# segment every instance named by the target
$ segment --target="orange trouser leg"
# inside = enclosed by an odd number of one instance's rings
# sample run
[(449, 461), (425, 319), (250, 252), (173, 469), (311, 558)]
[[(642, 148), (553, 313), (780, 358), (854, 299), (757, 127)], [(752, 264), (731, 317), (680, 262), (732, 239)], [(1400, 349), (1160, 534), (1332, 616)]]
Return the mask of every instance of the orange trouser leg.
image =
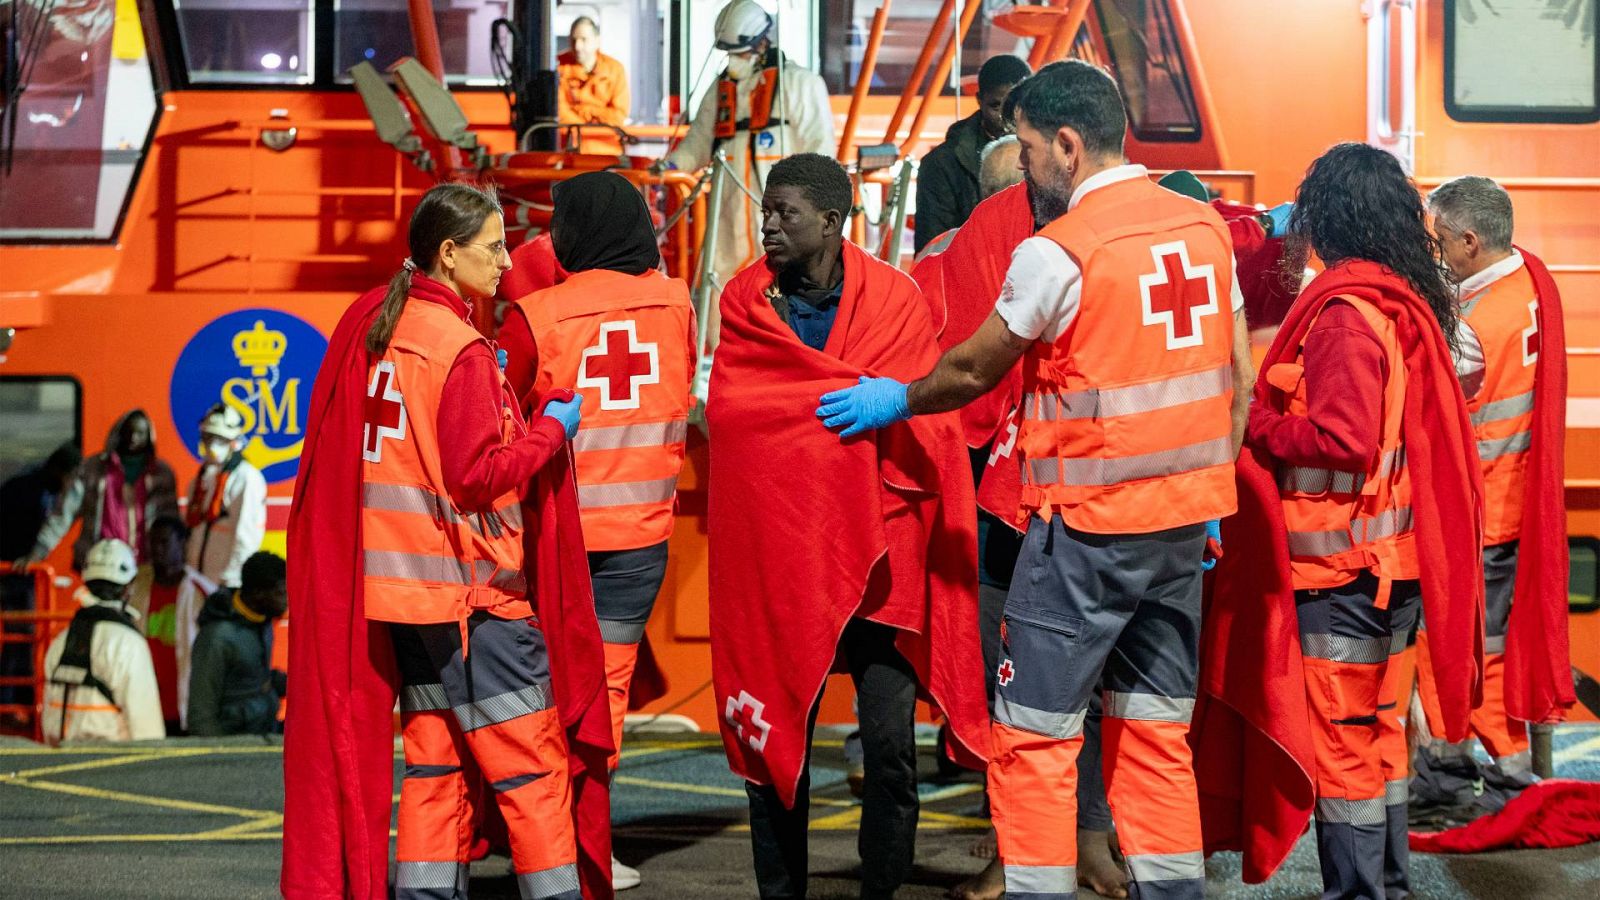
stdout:
[(1118, 830), (1118, 839), (1139, 897), (1201, 897), (1204, 886), (1204, 859), (1197, 788), (1187, 736), (1193, 701), (1146, 694), (1118, 694), (1108, 691), (1102, 725), (1104, 772), (1108, 798)]
[(1076, 891), (1077, 831), (1077, 757), (1083, 742), (1080, 716), (1076, 734), (1064, 739), (1035, 733), (997, 722), (991, 727), (992, 749), (988, 772), (992, 819), (997, 833), (999, 858), (1004, 861), (1007, 897), (1040, 900), (1072, 897)]
[[(416, 709), (431, 704), (414, 699), (425, 691), (410, 686), (402, 698), (402, 735), (405, 763), (399, 806), (396, 856), (395, 897), (400, 900), (465, 897), (468, 855), (475, 828), (475, 802), (479, 788), (478, 778), (454, 718), (448, 709)], [(428, 685), (434, 695), (443, 698), (438, 685)]]
[(1505, 655), (1501, 653), (1487, 653), (1484, 658), (1483, 703), (1471, 713), (1470, 722), (1473, 731), (1501, 771), (1508, 775), (1520, 775), (1531, 771), (1531, 752), (1526, 723), (1513, 719), (1507, 712), (1505, 702)]
[[(571, 815), (571, 790), (565, 739), (556, 709), (547, 708), (466, 730), (465, 739), (508, 825), (513, 866), (523, 898), (578, 898), (575, 837)], [(489, 706), (496, 697), (480, 705)]]
[(602, 643), (614, 748), (608, 761), (609, 768), (614, 771), (619, 763), (624, 723), (629, 703), (629, 690), (637, 662), (639, 645), (635, 643)]

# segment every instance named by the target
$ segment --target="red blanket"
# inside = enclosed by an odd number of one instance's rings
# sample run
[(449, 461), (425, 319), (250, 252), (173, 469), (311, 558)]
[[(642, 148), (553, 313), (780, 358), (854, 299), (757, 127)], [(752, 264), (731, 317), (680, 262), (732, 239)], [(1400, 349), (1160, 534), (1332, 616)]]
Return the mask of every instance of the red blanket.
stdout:
[(825, 352), (808, 349), (780, 319), (765, 294), (774, 277), (759, 262), (737, 275), (722, 293), (722, 335), (706, 408), (712, 446), (709, 501), (710, 615), (714, 680), (724, 742), (732, 770), (752, 782), (775, 785), (786, 804), (792, 805), (806, 750), (807, 719), (835, 662), (838, 640), (850, 617), (858, 615), (901, 629), (895, 645), (916, 669), (921, 683), (951, 722), (957, 750), (979, 765), (987, 756), (987, 719), (977, 627), (975, 522), (968, 464), (954, 415), (925, 416), (843, 442), (820, 424), (814, 413), (822, 393), (855, 384), (862, 374), (910, 380), (928, 372), (939, 357), (924, 301), (909, 278), (846, 242), (842, 301)]
[(1278, 325), (1295, 299), (1295, 292), (1283, 281), (1280, 266), (1283, 238), (1267, 238), (1258, 220), (1259, 211), (1251, 206), (1215, 200), (1210, 204), (1227, 222), (1232, 240), (1238, 284), (1245, 301), (1246, 321), (1252, 329)]
[(1315, 755), (1306, 724), (1309, 720), (1293, 591), (1290, 585), (1287, 535), (1278, 490), (1270, 471), (1254, 449), (1246, 446), (1237, 464), (1238, 512), (1222, 521), (1224, 553), (1209, 579), (1201, 640), (1199, 689), (1190, 736), (1200, 793), (1205, 850), (1243, 850), (1243, 880), (1250, 884), (1267, 880), (1281, 865), (1305, 830), (1315, 803)]
[(508, 300), (513, 300), (558, 284), (566, 279), (567, 274), (561, 267), (556, 257), (550, 232), (546, 231), (519, 245), (511, 251), (512, 268), (503, 276), (499, 289), (499, 296)]
[[(315, 385), (288, 534), (290, 594), (296, 598), (289, 662), (295, 700), (288, 704), (284, 751), (285, 811), (281, 889), (288, 898), (387, 898), (389, 827), (392, 812), (396, 673), (385, 625), (368, 621), (363, 613), (359, 497), (362, 475), (359, 449), (369, 359), (362, 342), (384, 296), (381, 288), (364, 295), (345, 313), (334, 333)], [(580, 873), (587, 898), (610, 898), (609, 797), (604, 772), (611, 741), (603, 690), (603, 667), (570, 466), (552, 463), (532, 482), (525, 512), (538, 610), (549, 644), (554, 692), (568, 733), (580, 846)]]
[(1514, 600), (1508, 625), (1505, 664), (1505, 701), (1509, 714), (1516, 719), (1539, 723), (1558, 722), (1575, 702), (1568, 638), (1568, 555), (1564, 479), (1566, 367), (1563, 313), (1559, 292), (1544, 263), (1526, 250), (1519, 248), (1537, 291), (1540, 352), (1536, 365), (1536, 403), (1533, 415), (1533, 438), (1527, 465)]
[[(1263, 374), (1279, 362), (1292, 362), (1302, 340), (1325, 301), (1334, 296), (1353, 296), (1370, 302), (1395, 323), (1406, 367), (1407, 383), (1403, 425), (1425, 617), (1431, 641), (1464, 650), (1460, 653), (1431, 655), (1447, 740), (1458, 741), (1469, 735), (1469, 712), (1480, 703), (1484, 628), (1482, 545), (1483, 486), (1470, 419), (1448, 346), (1432, 312), (1403, 279), (1383, 266), (1365, 261), (1350, 261), (1331, 266), (1308, 285), (1290, 310), (1260, 369)], [(1269, 385), (1264, 376), (1257, 381), (1254, 401), (1283, 409), (1283, 394)]]
[(1442, 853), (1474, 853), (1507, 848), (1558, 848), (1575, 846), (1600, 840), (1600, 783), (1565, 779), (1552, 779), (1539, 782), (1525, 789), (1497, 813), (1480, 817), (1464, 826), (1437, 833), (1412, 832), (1409, 837), (1410, 850), (1419, 852)]

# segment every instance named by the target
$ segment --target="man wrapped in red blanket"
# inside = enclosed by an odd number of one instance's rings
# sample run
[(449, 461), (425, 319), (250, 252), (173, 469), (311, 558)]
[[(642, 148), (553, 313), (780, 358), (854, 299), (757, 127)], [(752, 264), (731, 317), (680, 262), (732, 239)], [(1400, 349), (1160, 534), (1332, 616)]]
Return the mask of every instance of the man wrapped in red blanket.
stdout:
[(835, 161), (803, 153), (776, 164), (768, 176), (762, 211), (763, 262), (740, 273), (722, 293), (722, 338), (713, 370), (707, 414), (712, 446), (709, 507), (713, 670), (724, 742), (732, 769), (749, 782), (756, 875), (761, 896), (805, 896), (809, 731), (827, 674), (841, 663), (856, 683), (867, 773), (862, 813), (862, 897), (890, 896), (910, 872), (918, 808), (913, 733), (916, 698), (926, 696), (949, 716), (957, 755), (985, 758), (987, 723), (977, 625), (973, 497), (955, 417), (931, 417), (842, 445), (814, 416), (817, 396), (869, 374), (905, 377), (929, 367), (938, 355), (925, 302), (909, 278), (842, 240), (842, 229), (853, 199), (849, 179)]

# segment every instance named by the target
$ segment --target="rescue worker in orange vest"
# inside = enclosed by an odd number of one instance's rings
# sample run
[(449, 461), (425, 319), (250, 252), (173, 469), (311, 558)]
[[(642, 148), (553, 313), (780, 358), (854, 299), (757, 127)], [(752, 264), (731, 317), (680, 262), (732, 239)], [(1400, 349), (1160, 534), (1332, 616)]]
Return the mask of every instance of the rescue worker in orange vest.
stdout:
[(499, 202), (490, 194), (465, 184), (442, 184), (425, 193), (409, 223), (409, 256), (393, 280), (366, 342), (372, 358), (363, 441), (362, 532), (365, 616), (389, 624), (401, 681), (401, 711), (406, 770), (401, 788), (394, 888), (397, 899), (464, 895), (481, 778), (509, 826), (512, 860), (522, 898), (579, 898), (565, 737), (553, 702), (545, 640), (527, 597), (520, 492), (534, 474), (563, 449), (578, 425), (580, 400), (550, 402), (543, 416), (527, 424), (499, 370), (490, 344), (469, 323), (471, 303), (490, 301), (509, 263)]
[[(1414, 347), (1436, 347), (1450, 398), (1457, 396), (1446, 342), (1456, 335), (1456, 303), (1439, 269), (1415, 189), (1393, 156), (1361, 144), (1341, 144), (1315, 161), (1298, 191), (1288, 224), (1285, 271), (1299, 271), (1312, 250), (1328, 268), (1303, 291), (1271, 352), (1250, 414), (1249, 441), (1276, 460), (1317, 764), (1315, 821), (1325, 898), (1399, 898), (1409, 896), (1406, 800), (1407, 749), (1398, 691), (1400, 657), (1421, 610), (1425, 572), (1412, 506), (1418, 490), (1436, 490), (1412, 481), (1418, 454), (1448, 448), (1448, 408), (1430, 408), (1436, 383)], [(1468, 475), (1464, 449), (1446, 471), (1430, 458), (1428, 471), (1440, 482)], [(1428, 441), (1406, 440), (1421, 424), (1435, 432)]]
[[(551, 233), (559, 265), (570, 274), (561, 284), (515, 299), (498, 337), (524, 382), (510, 385), (519, 396), (540, 396), (553, 387), (572, 387), (590, 406), (573, 440), (579, 504), (605, 658), (615, 751), (609, 763), (615, 770), (640, 643), (666, 572), (678, 474), (683, 464), (696, 351), (695, 319), (686, 283), (659, 272), (660, 256), (648, 209), (638, 190), (615, 172), (585, 173), (555, 185)], [(614, 884), (619, 890), (639, 884), (639, 873), (613, 860)]]
[(1158, 187), (1141, 167), (1124, 163), (1125, 112), (1117, 86), (1105, 71), (1079, 60), (1049, 64), (1013, 90), (1025, 177), (1043, 229), (1017, 247), (994, 313), (969, 340), (947, 352), (929, 376), (907, 385), (878, 377), (824, 396), (817, 414), (846, 437), (918, 414), (954, 409), (986, 393), (1023, 357), (1023, 507), (1033, 514), (1006, 604), (994, 707), (991, 801), (1008, 898), (1066, 898), (1076, 894), (1077, 761), (1091, 690), (1103, 684), (1103, 769), (1134, 897), (1200, 897), (1205, 885), (1198, 798), (1186, 735), (1197, 686), (1202, 564), (1216, 520), (1235, 511), (1233, 462), (1242, 438), (1247, 397), (1233, 386), (1251, 375), (1241, 298), (1233, 280), (1229, 230), (1212, 208)]
[[(1506, 641), (1519, 564), (1524, 506), (1539, 501), (1528, 478), (1529, 456), (1534, 447), (1536, 369), (1541, 350), (1539, 294), (1522, 254), (1512, 246), (1513, 207), (1508, 193), (1491, 179), (1468, 175), (1448, 182), (1429, 193), (1428, 202), (1444, 260), (1458, 285), (1464, 352), (1477, 377), (1463, 380), (1478, 446), (1485, 487), (1484, 567), (1485, 571), (1486, 631), (1482, 704), (1472, 712), (1470, 727), (1492, 760), (1489, 776), (1495, 787), (1519, 788), (1533, 782), (1527, 725), (1508, 714), (1506, 691)], [(1424, 749), (1436, 763), (1465, 762), (1478, 778), (1469, 740), (1455, 745), (1438, 739)], [(1424, 666), (1421, 681), (1423, 705), (1432, 725), (1438, 714), (1432, 681)], [(1429, 653), (1450, 651), (1429, 645)], [(1425, 630), (1418, 643), (1426, 644)]]
[[(558, 120), (560, 124), (583, 124), (620, 127), (625, 124), (630, 112), (630, 89), (627, 74), (621, 62), (599, 51), (599, 26), (590, 16), (578, 16), (569, 30), (569, 49), (558, 55)], [(580, 129), (575, 150), (582, 153), (618, 155), (623, 151), (617, 134), (608, 128), (593, 127)]]

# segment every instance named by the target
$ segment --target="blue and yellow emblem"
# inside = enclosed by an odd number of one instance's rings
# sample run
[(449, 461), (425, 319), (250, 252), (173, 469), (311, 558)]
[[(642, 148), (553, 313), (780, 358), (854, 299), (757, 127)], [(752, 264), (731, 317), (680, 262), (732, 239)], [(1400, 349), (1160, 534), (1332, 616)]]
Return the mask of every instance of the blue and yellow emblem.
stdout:
[(312, 385), (327, 347), (327, 339), (312, 325), (293, 315), (274, 309), (246, 309), (223, 315), (202, 328), (183, 349), (173, 370), (170, 391), (171, 412), (186, 448), (198, 461), (195, 428), (206, 411), (219, 400), (239, 412), (246, 423), (244, 457), (261, 471), (270, 484), (295, 477), (303, 445)]

